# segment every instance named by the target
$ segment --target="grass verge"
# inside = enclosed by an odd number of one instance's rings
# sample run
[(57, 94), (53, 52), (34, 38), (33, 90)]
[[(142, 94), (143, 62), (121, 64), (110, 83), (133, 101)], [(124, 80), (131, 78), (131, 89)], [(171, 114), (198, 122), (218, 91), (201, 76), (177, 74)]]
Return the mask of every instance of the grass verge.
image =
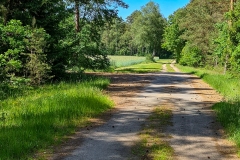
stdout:
[(169, 160), (173, 159), (174, 150), (171, 148), (167, 141), (166, 141), (162, 139), (166, 139), (166, 135), (163, 132), (164, 128), (169, 125), (171, 124), (171, 122), (172, 112), (166, 107), (156, 107), (153, 112), (151, 116), (147, 119), (147, 121), (139, 135), (140, 137), (140, 141), (133, 147), (132, 151), (133, 155), (139, 158), (139, 159), (143, 159), (164, 160)]
[(240, 82), (238, 78), (235, 78), (228, 75), (223, 75), (217, 72), (211, 71), (204, 69), (200, 69), (189, 67), (182, 66), (178, 65), (178, 66), (181, 70), (185, 72), (194, 74), (198, 76), (213, 87), (216, 90), (225, 97), (225, 101), (217, 103), (213, 106), (213, 108), (217, 114), (217, 117), (220, 122), (225, 129), (228, 136), (237, 146), (238, 148), (238, 153), (240, 157)]
[(34, 153), (35, 153), (50, 146), (59, 144), (62, 140), (64, 136), (73, 133), (77, 127), (87, 124), (88, 118), (96, 116), (105, 111), (113, 106), (112, 101), (107, 96), (103, 94), (101, 90), (109, 84), (109, 80), (104, 78), (93, 78), (86, 81), (68, 82), (62, 82), (58, 84), (47, 85), (33, 90), (25, 91), (23, 96), (10, 97), (0, 102), (0, 159), (6, 160), (21, 159), (31, 159)]

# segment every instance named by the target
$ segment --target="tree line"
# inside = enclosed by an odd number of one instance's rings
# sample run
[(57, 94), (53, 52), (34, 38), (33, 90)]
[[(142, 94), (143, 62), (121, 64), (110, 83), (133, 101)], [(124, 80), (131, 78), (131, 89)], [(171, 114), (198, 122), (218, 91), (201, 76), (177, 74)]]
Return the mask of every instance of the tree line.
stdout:
[(235, 0), (191, 0), (191, 2), (185, 7), (178, 10), (172, 15), (169, 18), (167, 27), (165, 29), (164, 35), (163, 42), (162, 46), (172, 52), (173, 52), (176, 59), (180, 64), (185, 65), (197, 67), (220, 68), (225, 68), (221, 71), (224, 73), (228, 72), (235, 74), (239, 74), (240, 70), (240, 59), (239, 44), (240, 36), (239, 38), (240, 29), (239, 27), (240, 3)]
[(160, 11), (160, 8), (158, 4), (151, 1), (148, 3), (139, 10), (134, 11), (133, 13), (126, 18), (126, 21), (120, 18), (117, 18), (113, 20), (112, 24), (106, 23), (105, 28), (102, 33), (101, 40), (105, 49), (109, 54), (116, 55), (136, 55), (143, 56), (149, 54), (153, 57), (153, 56), (161, 54), (167, 51), (163, 49), (161, 45), (163, 36), (164, 29), (167, 24), (167, 20), (163, 17)]

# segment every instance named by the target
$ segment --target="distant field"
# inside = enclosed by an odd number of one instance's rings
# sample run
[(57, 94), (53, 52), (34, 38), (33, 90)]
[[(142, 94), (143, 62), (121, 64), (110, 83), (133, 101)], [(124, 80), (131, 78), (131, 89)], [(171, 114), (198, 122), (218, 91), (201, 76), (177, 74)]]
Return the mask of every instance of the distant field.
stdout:
[[(146, 58), (145, 57), (131, 56), (108, 56), (110, 60), (111, 66), (115, 67), (116, 68), (128, 66), (140, 63), (144, 61), (145, 61)], [(158, 60), (157, 56), (155, 59)]]
[(131, 56), (108, 56), (110, 60), (111, 66), (118, 67), (130, 66), (131, 65), (140, 63), (144, 61), (145, 61), (145, 57)]
[(170, 59), (159, 59), (155, 62), (150, 63), (144, 62), (124, 67), (120, 67), (114, 70), (118, 72), (131, 73), (145, 73), (154, 72), (158, 72), (162, 70), (162, 66), (163, 64), (167, 64), (171, 63), (172, 60)]

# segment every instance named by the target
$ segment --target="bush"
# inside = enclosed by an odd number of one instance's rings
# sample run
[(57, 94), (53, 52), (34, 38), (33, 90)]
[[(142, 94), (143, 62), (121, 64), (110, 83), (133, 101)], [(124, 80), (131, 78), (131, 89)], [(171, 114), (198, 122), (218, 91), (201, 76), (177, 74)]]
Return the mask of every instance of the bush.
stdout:
[(187, 66), (197, 67), (202, 65), (201, 62), (202, 59), (201, 52), (197, 47), (192, 47), (188, 45), (186, 45), (183, 49), (181, 55), (180, 61), (178, 62), (182, 65)]
[(146, 62), (155, 62), (154, 57), (150, 54), (148, 54), (144, 57), (146, 57)]

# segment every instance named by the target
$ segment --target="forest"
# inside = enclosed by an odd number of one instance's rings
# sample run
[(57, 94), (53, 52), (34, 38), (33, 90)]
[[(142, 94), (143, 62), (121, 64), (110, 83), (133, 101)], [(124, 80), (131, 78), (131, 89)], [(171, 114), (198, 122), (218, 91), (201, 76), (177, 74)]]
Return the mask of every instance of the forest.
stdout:
[(18, 85), (25, 84), (38, 85), (50, 80), (57, 79), (63, 77), (66, 71), (72, 68), (76, 68), (80, 71), (87, 69), (104, 69), (108, 68), (110, 64), (107, 55), (129, 55), (144, 56), (149, 55), (164, 58), (171, 57), (176, 59), (177, 63), (188, 66), (212, 68), (217, 68), (224, 73), (228, 72), (234, 75), (238, 75), (240, 70), (239, 33), (239, 25), (240, 3), (235, 1), (219, 0), (202, 1), (198, 0), (193, 0), (186, 6), (178, 10), (167, 19), (163, 17), (160, 10), (161, 6), (151, 1), (144, 6), (139, 10), (134, 11), (125, 21), (117, 15), (117, 7), (121, 7), (128, 8), (127, 4), (120, 0), (106, 1), (74, 1), (48, 0), (28, 1), (6, 0), (0, 2), (0, 35), (0, 53), (0, 75), (1, 85), (13, 83)]

